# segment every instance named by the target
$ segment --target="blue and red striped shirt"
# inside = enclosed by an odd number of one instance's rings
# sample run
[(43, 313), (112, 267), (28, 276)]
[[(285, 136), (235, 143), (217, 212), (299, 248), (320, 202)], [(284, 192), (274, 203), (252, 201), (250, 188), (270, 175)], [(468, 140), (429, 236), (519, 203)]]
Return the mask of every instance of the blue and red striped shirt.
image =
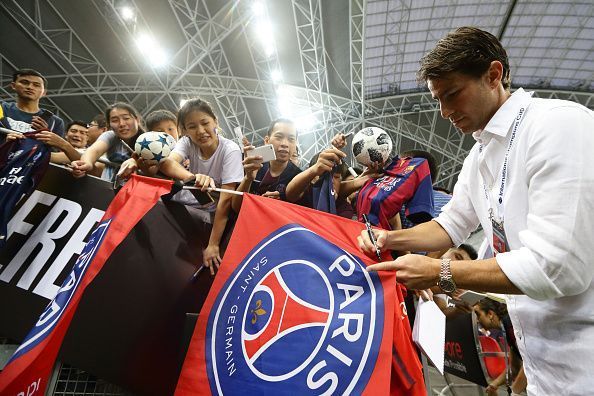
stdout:
[(357, 212), (358, 220), (363, 222), (362, 215), (367, 214), (371, 224), (386, 229), (391, 230), (390, 219), (399, 213), (402, 207), (406, 203), (406, 217), (415, 223), (423, 222), (431, 219), (434, 205), (432, 183), (428, 163), (425, 158), (395, 157), (384, 169), (384, 175), (380, 178), (368, 180), (360, 191), (357, 198)]

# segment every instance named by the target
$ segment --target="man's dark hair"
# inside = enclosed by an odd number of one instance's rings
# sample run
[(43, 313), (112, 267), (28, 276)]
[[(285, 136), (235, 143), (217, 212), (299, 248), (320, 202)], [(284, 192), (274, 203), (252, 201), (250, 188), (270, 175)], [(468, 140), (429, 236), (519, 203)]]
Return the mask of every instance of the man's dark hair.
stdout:
[[(294, 122), (291, 120), (287, 118), (277, 118), (271, 122), (265, 136), (269, 136), (276, 125), (276, 124), (281, 123), (285, 123), (289, 124), (294, 125)], [(296, 131), (296, 137), (297, 135), (297, 129)]]
[(16, 81), (19, 77), (26, 76), (36, 76), (41, 78), (44, 84), (44, 88), (46, 89), (48, 84), (47, 79), (39, 72), (33, 69), (29, 69), (27, 68), (25, 69), (21, 69), (14, 72), (12, 76), (13, 77), (12, 82), (16, 82)]
[(457, 248), (464, 250), (469, 256), (471, 260), (476, 260), (478, 257), (477, 251), (470, 245), (466, 244), (462, 244)]
[(417, 75), (419, 82), (425, 82), (429, 79), (441, 78), (452, 72), (458, 72), (478, 78), (488, 70), (492, 61), (499, 61), (503, 66), (502, 85), (507, 91), (510, 87), (510, 68), (507, 53), (497, 38), (490, 33), (474, 27), (459, 27), (438, 41), (434, 49), (422, 57)]
[(78, 120), (75, 120), (67, 124), (65, 131), (66, 133), (73, 125), (77, 125), (85, 128), (86, 129), (88, 128), (88, 124), (86, 122)]
[(156, 110), (152, 112), (147, 116), (145, 121), (147, 129), (151, 132), (157, 124), (163, 121), (171, 121), (177, 125), (177, 119), (175, 115), (171, 111), (163, 109), (159, 109), (161, 110)]
[(107, 122), (105, 116), (106, 115), (102, 113), (98, 113), (92, 120), (92, 122), (95, 122), (99, 128), (107, 128)]
[(479, 306), (480, 309), (486, 313), (493, 311), (499, 318), (501, 320), (508, 316), (506, 304), (500, 303), (489, 298), (484, 298), (476, 303), (475, 305)]
[(439, 175), (439, 166), (434, 156), (427, 151), (419, 150), (410, 150), (401, 154), (401, 157), (405, 157), (422, 158), (426, 159), (428, 162), (430, 172), (433, 183)]

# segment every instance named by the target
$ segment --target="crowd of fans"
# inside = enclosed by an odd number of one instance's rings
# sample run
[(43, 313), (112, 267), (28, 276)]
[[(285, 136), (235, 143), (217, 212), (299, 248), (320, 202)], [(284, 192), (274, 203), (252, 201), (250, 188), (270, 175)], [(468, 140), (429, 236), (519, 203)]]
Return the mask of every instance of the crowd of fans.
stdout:
[[(386, 163), (374, 163), (363, 169), (351, 169), (345, 164), (347, 137), (341, 133), (335, 135), (328, 148), (314, 155), (306, 169), (299, 168), (298, 125), (288, 119), (280, 118), (272, 121), (264, 137), (264, 143), (272, 145), (276, 159), (264, 163), (261, 156), (246, 155), (255, 147), (244, 137), (242, 146), (223, 136), (219, 121), (210, 104), (202, 99), (193, 99), (186, 102), (177, 113), (164, 109), (153, 111), (144, 120), (140, 112), (128, 103), (115, 103), (88, 122), (76, 120), (65, 125), (60, 118), (39, 108), (39, 100), (44, 94), (47, 82), (41, 74), (31, 69), (16, 71), (12, 86), (17, 95), (15, 103), (2, 102), (2, 126), (16, 132), (6, 134), (7, 140), (24, 138), (21, 132), (38, 131), (34, 138), (52, 147), (51, 162), (69, 167), (75, 179), (90, 174), (111, 182), (117, 177), (125, 179), (135, 172), (148, 176), (170, 178), (192, 184), (203, 191), (216, 188), (246, 192), (322, 210), (360, 222), (365, 214), (373, 225), (388, 229), (408, 228), (436, 217), (451, 197), (450, 191), (432, 187), (432, 182), (439, 174), (438, 164), (429, 152), (415, 150), (392, 156)], [(183, 189), (172, 198), (176, 201), (211, 213), (212, 231), (203, 256), (204, 264), (213, 273), (221, 261), (220, 241), (229, 218), (241, 209), (242, 195), (209, 194), (210, 200), (198, 200), (197, 195)], [(161, 162), (142, 160), (132, 149), (138, 137), (146, 131), (164, 132), (177, 142), (169, 156)], [(425, 253), (433, 257), (459, 257), (476, 260), (476, 252), (465, 245), (446, 251)], [(333, 204), (329, 207), (318, 203), (323, 182), (328, 183)]]
[[(147, 116), (148, 129), (160, 128), (178, 141), (168, 158), (156, 164), (136, 157), (131, 147), (145, 129), (141, 114), (129, 103), (116, 103), (105, 110), (103, 127), (99, 116), (90, 123), (70, 123), (65, 132), (63, 120), (38, 106), (48, 82), (34, 69), (15, 72), (12, 87), (17, 96), (15, 103), (2, 102), (0, 118), (3, 127), (12, 130), (7, 139), (23, 138), (22, 132), (37, 131), (34, 137), (53, 148), (52, 161), (69, 165), (75, 178), (94, 173), (108, 180), (138, 172), (150, 176), (171, 178), (191, 183), (204, 193), (218, 188), (222, 193), (201, 201), (183, 191), (174, 199), (213, 214), (212, 231), (203, 262), (213, 272), (221, 260), (219, 242), (231, 215), (241, 208), (242, 200), (223, 190), (237, 190), (303, 205), (378, 226), (375, 230), (363, 230), (357, 238), (360, 249), (370, 256), (384, 249), (402, 257), (367, 266), (368, 271), (396, 271), (399, 283), (413, 290), (435, 287), (436, 279), (441, 291), (452, 294), (461, 288), (506, 294), (511, 321), (516, 330), (507, 329), (508, 315), (501, 309), (482, 302), (473, 307), (485, 332), (502, 328), (508, 338), (513, 332), (518, 340), (516, 354), (522, 353), (524, 370), (517, 373), (512, 391), (527, 389), (530, 394), (585, 394), (594, 384), (588, 370), (594, 365), (594, 342), (592, 240), (591, 216), (593, 204), (594, 173), (588, 163), (594, 142), (594, 113), (585, 107), (566, 100), (538, 98), (521, 88), (511, 92), (510, 63), (505, 49), (495, 35), (474, 27), (461, 27), (445, 35), (423, 58), (417, 75), (438, 102), (441, 116), (476, 142), (463, 164), (453, 195), (432, 188), (439, 169), (428, 153), (412, 152), (400, 154), (356, 172), (345, 166), (346, 135), (339, 133), (331, 141), (332, 146), (315, 155), (306, 169), (299, 169), (298, 126), (285, 118), (273, 121), (264, 139), (273, 146), (277, 158), (265, 163), (262, 157), (250, 155), (251, 142), (243, 140), (243, 151), (238, 144), (222, 136), (218, 120), (210, 105), (201, 99), (189, 100), (175, 115), (162, 109)], [(471, 251), (446, 249), (461, 245), (480, 224), (487, 236), (491, 254), (475, 260)], [(502, 376), (491, 383), (488, 390), (492, 394), (503, 381)]]
[[(363, 170), (349, 170), (344, 161), (346, 155), (343, 149), (347, 143), (345, 135), (337, 133), (328, 149), (314, 155), (308, 167), (303, 170), (299, 167), (298, 128), (290, 119), (273, 120), (264, 137), (264, 142), (273, 146), (277, 159), (263, 163), (262, 157), (241, 155), (255, 148), (244, 137), (242, 149), (236, 142), (224, 137), (217, 117), (209, 103), (201, 99), (188, 100), (177, 113), (162, 109), (151, 112), (144, 120), (140, 113), (132, 104), (119, 102), (111, 105), (88, 122), (76, 120), (65, 126), (60, 118), (39, 107), (39, 101), (45, 92), (47, 81), (38, 71), (25, 69), (15, 72), (12, 85), (17, 97), (14, 103), (3, 102), (5, 127), (16, 132), (8, 134), (7, 139), (24, 138), (20, 132), (38, 131), (34, 137), (52, 147), (51, 162), (68, 166), (75, 178), (90, 174), (112, 182), (116, 177), (127, 178), (133, 171), (150, 176), (171, 178), (186, 182), (192, 180), (195, 186), (203, 190), (214, 187), (242, 191), (328, 211), (349, 218), (362, 221), (362, 214), (368, 214), (371, 224), (389, 229), (400, 228), (402, 224), (418, 223), (429, 220), (435, 215), (430, 169), (436, 169), (435, 161), (429, 153), (417, 151), (403, 156), (395, 155), (384, 164), (375, 163)], [(175, 195), (174, 200), (213, 213), (213, 230), (209, 244), (204, 253), (205, 265), (213, 270), (221, 261), (219, 243), (230, 213), (240, 211), (242, 196), (221, 194), (210, 202), (197, 202), (196, 195), (184, 190)], [(144, 160), (134, 153), (133, 148), (137, 138), (146, 131), (166, 132), (178, 142), (166, 160), (160, 162)], [(326, 198), (319, 194), (326, 175), (331, 181), (331, 194), (335, 201), (330, 209), (317, 202)]]

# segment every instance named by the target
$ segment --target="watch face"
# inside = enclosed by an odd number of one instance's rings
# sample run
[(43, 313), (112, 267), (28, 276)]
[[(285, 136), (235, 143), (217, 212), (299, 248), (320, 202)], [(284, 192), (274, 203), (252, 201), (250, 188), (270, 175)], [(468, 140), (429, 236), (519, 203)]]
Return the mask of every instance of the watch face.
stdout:
[(444, 292), (449, 293), (450, 293), (456, 290), (456, 287), (454, 283), (451, 279), (441, 279), (438, 284), (439, 286)]

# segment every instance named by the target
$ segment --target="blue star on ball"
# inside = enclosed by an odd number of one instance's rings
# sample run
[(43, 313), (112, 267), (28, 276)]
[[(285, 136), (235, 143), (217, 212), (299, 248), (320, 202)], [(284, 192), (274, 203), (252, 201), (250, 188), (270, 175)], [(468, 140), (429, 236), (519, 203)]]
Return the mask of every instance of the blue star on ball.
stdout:
[(153, 160), (155, 160), (159, 162), (161, 162), (161, 161), (164, 157), (160, 152), (159, 154), (153, 153)]
[(162, 133), (159, 137), (158, 141), (162, 143), (165, 146), (169, 145), (169, 142), (167, 140), (167, 136), (163, 134)]
[(145, 139), (140, 141), (140, 151), (142, 152), (143, 149), (149, 150), (150, 152), (149, 144), (153, 142), (149, 141), (147, 140), (149, 139)]

